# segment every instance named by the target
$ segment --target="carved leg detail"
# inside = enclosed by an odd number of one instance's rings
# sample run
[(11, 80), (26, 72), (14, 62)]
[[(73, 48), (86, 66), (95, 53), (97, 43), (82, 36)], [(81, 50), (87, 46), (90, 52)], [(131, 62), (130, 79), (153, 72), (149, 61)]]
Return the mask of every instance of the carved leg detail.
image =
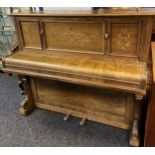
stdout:
[(23, 79), (21, 80), (19, 80), (18, 85), (21, 90), (21, 92), (20, 90), (21, 95), (25, 95), (26, 94), (24, 86), (24, 82)]
[(31, 101), (28, 100), (28, 98), (25, 98), (21, 104), (21, 106), (19, 110), (20, 114), (25, 116), (29, 114), (29, 113), (33, 108), (33, 104), (29, 102)]
[(20, 76), (19, 79), (19, 83), (18, 83), (21, 90), (21, 92), (22, 96), (23, 94), (27, 94), (27, 96), (23, 101), (21, 104), (21, 108), (19, 110), (20, 114), (25, 116), (31, 111), (34, 106), (32, 92), (30, 85), (30, 79), (23, 76)]
[(139, 131), (140, 123), (140, 111), (141, 107), (140, 109), (141, 106), (140, 101), (135, 101), (139, 103), (135, 103), (134, 107), (133, 122), (131, 130), (130, 139), (130, 143), (129, 141), (130, 145), (135, 146), (139, 146), (140, 140), (140, 135)]

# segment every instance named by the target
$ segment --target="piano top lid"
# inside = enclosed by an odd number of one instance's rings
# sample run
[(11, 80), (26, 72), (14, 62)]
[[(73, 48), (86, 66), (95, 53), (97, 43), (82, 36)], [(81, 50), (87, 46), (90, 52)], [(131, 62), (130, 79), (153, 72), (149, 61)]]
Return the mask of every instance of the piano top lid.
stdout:
[(64, 10), (53, 10), (47, 11), (46, 9), (43, 13), (35, 12), (22, 12), (9, 14), (9, 15), (14, 16), (62, 16), (67, 17), (65, 16), (72, 17), (88, 17), (93, 16), (97, 17), (104, 16), (102, 17), (111, 16), (155, 16), (155, 6), (154, 8), (152, 7), (135, 8), (131, 7), (116, 8), (112, 7), (114, 8), (103, 7), (105, 8), (101, 8), (96, 11), (92, 10), (94, 9), (92, 8), (89, 10), (84, 11), (83, 8), (80, 12), (80, 10), (76, 11)]

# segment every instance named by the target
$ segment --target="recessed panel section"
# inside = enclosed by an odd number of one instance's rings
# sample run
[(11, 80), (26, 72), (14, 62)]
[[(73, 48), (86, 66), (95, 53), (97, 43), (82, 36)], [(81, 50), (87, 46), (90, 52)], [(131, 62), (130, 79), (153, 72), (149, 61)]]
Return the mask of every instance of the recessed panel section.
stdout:
[(44, 24), (46, 43), (47, 49), (54, 49), (67, 51), (78, 52), (86, 52), (99, 53), (103, 53), (104, 46), (103, 37), (103, 24), (101, 21), (100, 23), (96, 22), (97, 23), (93, 22), (45, 22)]
[(27, 48), (37, 48), (41, 49), (41, 42), (39, 28), (39, 23), (34, 21), (35, 22), (31, 21), (30, 22), (28, 21), (22, 21), (21, 24), (22, 34), (24, 46)]
[(119, 23), (112, 23), (111, 26), (110, 50), (110, 53), (115, 55), (126, 56), (131, 56), (136, 57), (138, 53), (138, 49), (139, 43), (138, 44), (139, 34), (139, 23), (129, 23), (125, 24)]
[(132, 118), (133, 106), (133, 97), (131, 94), (118, 92), (119, 91), (112, 91), (100, 89), (101, 88), (90, 87), (74, 84), (66, 83), (58, 81), (47, 80), (41, 79), (36, 79), (37, 97), (37, 101), (43, 105), (47, 104), (47, 106), (52, 108), (55, 107), (54, 109), (62, 109), (67, 111), (68, 113), (71, 112), (71, 114), (78, 113), (85, 115), (88, 119), (91, 118), (99, 118), (95, 121), (101, 122), (115, 126), (125, 128), (127, 129), (130, 128)]

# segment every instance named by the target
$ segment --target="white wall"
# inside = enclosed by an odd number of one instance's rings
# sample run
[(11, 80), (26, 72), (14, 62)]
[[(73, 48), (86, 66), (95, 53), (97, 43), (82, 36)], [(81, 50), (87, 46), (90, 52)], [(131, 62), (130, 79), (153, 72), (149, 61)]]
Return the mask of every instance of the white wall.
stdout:
[(91, 11), (92, 8), (90, 7), (44, 7), (44, 10), (47, 11), (76, 11), (74, 12), (79, 11)]

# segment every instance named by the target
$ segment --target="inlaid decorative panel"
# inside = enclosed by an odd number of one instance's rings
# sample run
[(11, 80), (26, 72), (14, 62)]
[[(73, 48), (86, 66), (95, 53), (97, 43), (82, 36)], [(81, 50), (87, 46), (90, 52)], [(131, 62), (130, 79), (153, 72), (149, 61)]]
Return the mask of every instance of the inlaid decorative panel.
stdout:
[(139, 23), (126, 23), (128, 24), (120, 23), (112, 23), (111, 26), (111, 30), (110, 47), (110, 53), (115, 55), (134, 56), (136, 57), (138, 53), (138, 49), (139, 43), (138, 44), (139, 36)]
[(41, 48), (41, 42), (39, 29), (39, 25), (37, 21), (36, 22), (34, 21), (29, 21), (31, 22), (25, 21), (21, 21), (21, 25), (23, 40), (24, 46), (30, 48)]
[(70, 51), (75, 52), (73, 51), (83, 52), (102, 53), (103, 53), (104, 46), (103, 37), (103, 31), (104, 31), (102, 22), (45, 22), (44, 24), (46, 43), (47, 49), (53, 49)]

